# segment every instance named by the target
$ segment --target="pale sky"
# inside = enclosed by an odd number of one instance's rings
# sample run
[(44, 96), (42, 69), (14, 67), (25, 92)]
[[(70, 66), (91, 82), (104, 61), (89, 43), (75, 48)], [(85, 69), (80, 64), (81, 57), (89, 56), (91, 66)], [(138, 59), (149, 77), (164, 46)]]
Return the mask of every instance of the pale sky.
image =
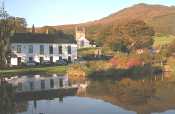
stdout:
[(96, 20), (107, 16), (120, 10), (129, 6), (140, 3), (156, 4), (169, 5), (167, 6), (175, 5), (175, 0), (4, 0), (6, 9), (10, 15), (15, 16), (26, 18), (29, 28), (33, 24), (38, 27), (40, 26), (49, 25), (53, 25), (74, 24), (79, 23)]

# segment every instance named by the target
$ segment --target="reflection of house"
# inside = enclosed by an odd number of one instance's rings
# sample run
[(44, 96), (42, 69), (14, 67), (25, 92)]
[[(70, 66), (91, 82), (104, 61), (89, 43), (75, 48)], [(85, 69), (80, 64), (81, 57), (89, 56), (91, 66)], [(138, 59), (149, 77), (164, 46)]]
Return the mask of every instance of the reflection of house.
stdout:
[(33, 91), (31, 92), (38, 91), (42, 91), (55, 90), (63, 88), (68, 88), (70, 87), (68, 81), (68, 77), (66, 76), (60, 76), (54, 75), (50, 77), (49, 75), (49, 77), (45, 76), (47, 77), (42, 77), (39, 75), (36, 75), (28, 77), (26, 76), (18, 77), (6, 80), (9, 82), (7, 83), (9, 83), (16, 87), (17, 87), (17, 92), (28, 92)]
[(62, 59), (66, 59), (69, 61), (75, 61), (73, 60), (77, 59), (77, 45), (75, 40), (73, 36), (62, 33), (58, 34), (48, 34), (30, 33), (16, 33), (11, 39), (11, 49), (12, 53), (16, 54), (17, 58), (11, 58), (11, 64), (14, 65), (19, 65), (23, 62), (34, 61), (40, 63), (41, 63), (45, 60), (47, 60), (51, 62), (55, 62), (58, 60)]
[(76, 39), (78, 48), (86, 48), (91, 47), (90, 42), (90, 41), (86, 39), (86, 33), (85, 28), (77, 27), (76, 26), (76, 32), (75, 30), (76, 34), (75, 32), (76, 35)]

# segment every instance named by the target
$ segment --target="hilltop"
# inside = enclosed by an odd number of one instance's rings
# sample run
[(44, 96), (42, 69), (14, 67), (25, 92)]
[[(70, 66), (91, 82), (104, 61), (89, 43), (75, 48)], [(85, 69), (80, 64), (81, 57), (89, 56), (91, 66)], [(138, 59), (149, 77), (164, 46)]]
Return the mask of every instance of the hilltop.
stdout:
[[(52, 27), (58, 30), (63, 30), (68, 33), (74, 34), (74, 30), (75, 26), (83, 26), (87, 28), (87, 37), (88, 39), (92, 39), (94, 40), (98, 38), (99, 33), (103, 31), (112, 25), (114, 26), (121, 23), (125, 22), (129, 20), (141, 20), (145, 22), (149, 25), (153, 27), (156, 32), (156, 33), (167, 34), (175, 35), (175, 8), (174, 6), (168, 7), (170, 6), (157, 5), (139, 4), (132, 6), (119, 11), (108, 16), (99, 20), (89, 22), (85, 23), (77, 24), (78, 25), (71, 24), (73, 25), (68, 25), (52, 26)], [(46, 27), (39, 28), (38, 27), (37, 32), (43, 32), (50, 26), (46, 26)]]

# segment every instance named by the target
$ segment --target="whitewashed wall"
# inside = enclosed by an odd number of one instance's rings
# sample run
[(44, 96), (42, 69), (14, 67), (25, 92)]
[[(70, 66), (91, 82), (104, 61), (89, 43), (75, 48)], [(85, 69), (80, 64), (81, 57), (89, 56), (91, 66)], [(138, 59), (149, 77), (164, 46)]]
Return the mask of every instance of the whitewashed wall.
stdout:
[[(78, 49), (79, 48), (86, 48), (91, 47), (90, 42), (90, 41), (83, 37), (81, 37), (81, 38), (77, 40)], [(84, 46), (81, 46), (81, 42), (83, 41), (84, 42)]]
[[(13, 52), (18, 56), (16, 57), (21, 57), (22, 61), (21, 59), (22, 62), (27, 62), (29, 59), (29, 57), (33, 57), (34, 61), (39, 62), (40, 62), (40, 57), (43, 57), (45, 61), (46, 60), (50, 60), (50, 57), (53, 56), (53, 62), (56, 62), (56, 60), (59, 60), (59, 56), (62, 56), (62, 59), (68, 59), (68, 55), (69, 57), (70, 55), (73, 62), (76, 58), (77, 60), (77, 44), (51, 44), (47, 43), (49, 44), (40, 43), (42, 44), (38, 43), (24, 43), (26, 44), (22, 43), (12, 43), (11, 46), (12, 53)], [(44, 54), (42, 55), (40, 55), (40, 45), (44, 45)], [(29, 51), (29, 45), (33, 45), (33, 53), (30, 54), (28, 51)], [(49, 54), (49, 46), (53, 45), (51, 46), (53, 46), (53, 54)], [(21, 53), (17, 53), (17, 45), (21, 45)], [(59, 50), (58, 46), (62, 46), (62, 54), (59, 54)], [(71, 54), (68, 54), (68, 46), (71, 46)]]

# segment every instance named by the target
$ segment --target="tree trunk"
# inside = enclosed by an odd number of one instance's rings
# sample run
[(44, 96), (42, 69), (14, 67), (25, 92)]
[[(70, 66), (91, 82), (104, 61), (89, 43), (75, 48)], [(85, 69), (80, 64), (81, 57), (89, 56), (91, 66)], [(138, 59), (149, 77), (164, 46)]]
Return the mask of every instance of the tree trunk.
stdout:
[[(6, 38), (5, 35), (1, 37), (0, 40), (0, 66), (1, 68), (6, 66), (7, 64), (7, 58), (8, 54), (7, 54), (9, 51), (9, 46), (10, 48), (9, 43), (9, 37), (7, 36)], [(3, 34), (2, 32), (1, 34)]]

